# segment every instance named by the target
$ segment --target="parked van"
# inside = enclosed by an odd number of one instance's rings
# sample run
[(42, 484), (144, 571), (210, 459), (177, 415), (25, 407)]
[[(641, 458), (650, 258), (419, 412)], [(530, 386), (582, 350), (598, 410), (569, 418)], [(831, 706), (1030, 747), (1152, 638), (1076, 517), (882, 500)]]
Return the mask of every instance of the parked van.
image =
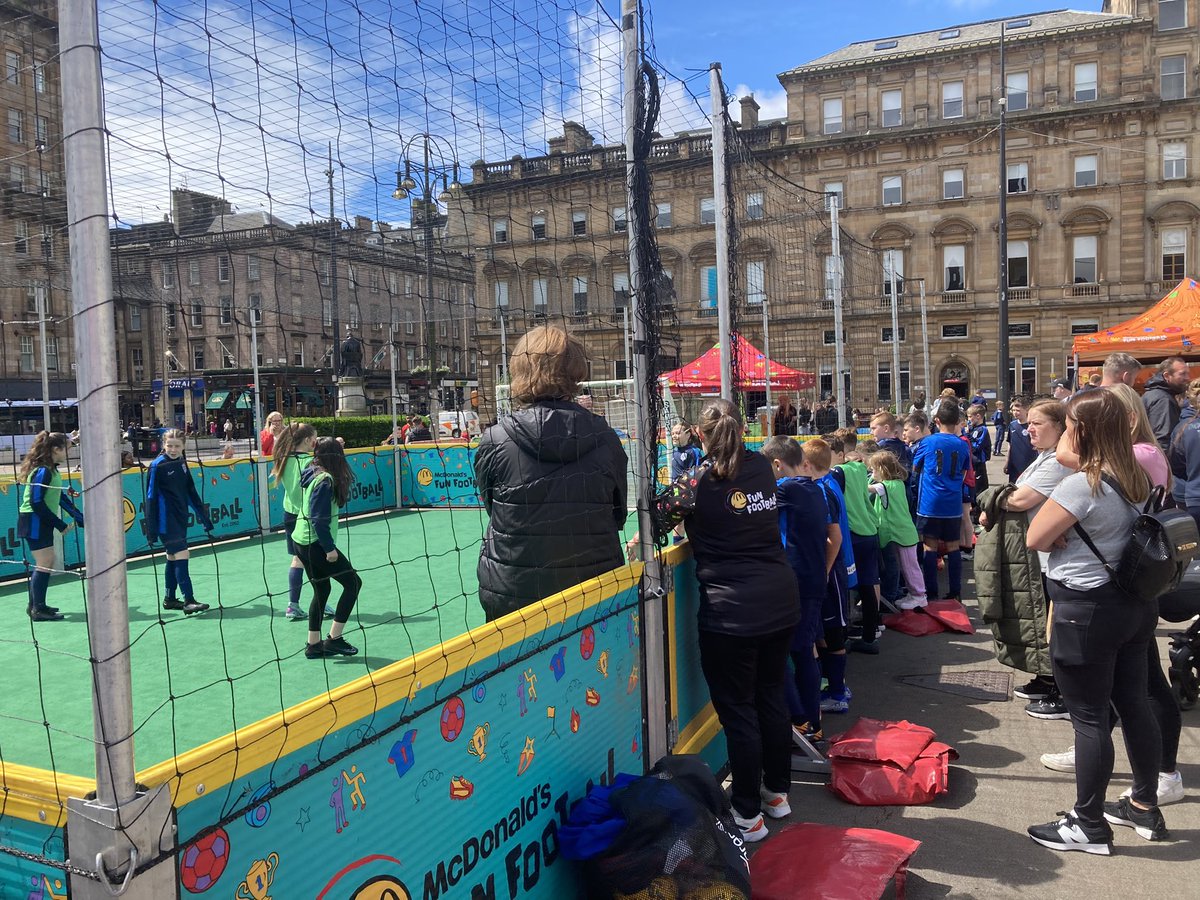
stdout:
[(481, 434), (480, 420), (477, 412), (472, 411), (451, 410), (440, 412), (438, 416), (438, 437), (464, 438), (468, 440)]

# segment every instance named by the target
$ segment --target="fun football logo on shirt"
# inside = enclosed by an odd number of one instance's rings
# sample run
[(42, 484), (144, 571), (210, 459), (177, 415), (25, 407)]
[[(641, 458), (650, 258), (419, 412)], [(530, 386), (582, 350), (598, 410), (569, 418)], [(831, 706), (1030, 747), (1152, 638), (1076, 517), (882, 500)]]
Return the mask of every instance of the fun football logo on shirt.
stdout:
[(754, 513), (776, 509), (776, 499), (773, 493), (768, 495), (761, 491), (749, 493), (736, 489), (729, 492), (727, 496), (727, 505), (734, 514)]

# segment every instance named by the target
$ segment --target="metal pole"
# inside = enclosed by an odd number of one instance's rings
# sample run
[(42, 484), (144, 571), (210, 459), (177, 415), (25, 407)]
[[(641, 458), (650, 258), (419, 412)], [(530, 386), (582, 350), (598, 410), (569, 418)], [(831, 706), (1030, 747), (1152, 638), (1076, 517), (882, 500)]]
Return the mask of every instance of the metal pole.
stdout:
[(429, 138), (426, 134), (424, 142), (423, 202), (426, 291), (425, 302), (422, 307), (427, 309), (425, 316), (425, 335), (427, 362), (429, 368), (428, 411), (436, 430), (438, 408), (437, 397), (438, 391), (434, 385), (434, 379), (438, 377), (435, 328), (434, 303), (433, 228), (433, 217), (431, 213), (432, 200), (433, 178), (430, 172), (430, 155)]
[(732, 346), (729, 277), (729, 214), (726, 184), (726, 154), (724, 97), (720, 63), (710, 63), (710, 83), (712, 127), (713, 178), (714, 192), (717, 298), (721, 375), (721, 398), (733, 401), (732, 369), (732, 356), (736, 349)]
[[(70, 880), (70, 895), (81, 900), (124, 893), (127, 900), (177, 895), (169, 794), (162, 789), (140, 794), (135, 779), (131, 672), (122, 490), (119, 443), (99, 436), (82, 445), (82, 477), (88, 520), (83, 539), (87, 563), (85, 596), (94, 717), (96, 799), (68, 799), (72, 828), (70, 862), (85, 873), (100, 869), (98, 881), (74, 873)], [(119, 416), (115, 329), (109, 247), (105, 129), (96, 0), (60, 0), (59, 16), (68, 234), (71, 250), (71, 292), (81, 424), (104, 430)], [(126, 889), (114, 891), (113, 882), (137, 867), (138, 859), (148, 861), (165, 851), (170, 862), (133, 877)]]
[[(500, 331), (501, 363), (501, 375), (497, 383), (497, 388), (502, 384), (508, 384), (509, 378), (506, 321), (505, 307), (498, 307)], [(500, 409), (499, 390), (497, 389), (497, 416), (511, 412), (511, 397), (506, 391), (504, 401), (504, 409)]]
[(831, 247), (833, 258), (833, 283), (832, 287), (834, 314), (835, 344), (835, 360), (834, 395), (839, 427), (846, 427), (844, 387), (843, 370), (845, 364), (843, 334), (843, 283), (844, 269), (841, 248), (838, 202), (830, 202), (831, 228)]
[[(250, 312), (251, 346), (254, 398), (253, 412), (254, 426), (254, 441), (260, 441), (264, 425), (259, 366), (258, 359), (257, 310), (251, 305)], [(255, 465), (255, 475), (258, 489), (259, 519), (260, 530), (267, 531), (271, 528), (268, 480), (270, 464), (263, 459), (261, 443), (257, 443), (259, 458)]]
[[(665, 616), (665, 571), (655, 549), (651, 506), (654, 499), (658, 452), (658, 436), (650, 403), (657, 385), (653, 368), (657, 361), (646, 352), (646, 339), (657, 311), (652, 305), (647, 268), (640, 239), (651, 225), (643, 216), (639, 198), (635, 194), (638, 144), (647, 136), (641, 133), (638, 112), (642, 107), (641, 55), (638, 0), (622, 0), (622, 28), (624, 67), (624, 114), (631, 299), (637, 304), (634, 320), (634, 382), (638, 423), (634, 459), (641, 558), (645, 561), (641, 591), (643, 668), (646, 703), (646, 760), (657, 760), (669, 751), (667, 736), (668, 709)], [(722, 396), (731, 396), (727, 389)]]
[(40, 346), (41, 377), (43, 398), (42, 399), (44, 430), (51, 431), (50, 395), (49, 384), (46, 327), (46, 301), (44, 284), (38, 283), (35, 288), (36, 307), (38, 319)]
[(900, 369), (898, 299), (896, 269), (896, 250), (886, 251), (889, 255), (891, 305), (892, 345), (893, 392), (896, 415), (902, 415), (901, 406)]
[(1005, 26), (1003, 21), (1000, 26), (1000, 66), (1001, 94), (999, 101), (1000, 110), (998, 135), (999, 143), (999, 216), (998, 239), (999, 260), (998, 275), (998, 317), (999, 321), (998, 360), (999, 382), (997, 388), (997, 396), (1002, 401), (1004, 410), (1008, 408), (1010, 397), (1008, 374), (1009, 343), (1007, 273), (1008, 269), (1007, 246), (1007, 176), (1006, 153), (1006, 123), (1007, 89), (1004, 48)]
[(622, 308), (623, 324), (623, 343), (625, 362), (625, 378), (632, 379), (632, 355), (629, 313), (628, 305)]
[(334, 172), (332, 160), (332, 147), (330, 142), (329, 146), (329, 167), (326, 172), (329, 191), (329, 267), (331, 291), (331, 326), (333, 337), (331, 358), (334, 383), (341, 372), (340, 345), (341, 340), (338, 295), (338, 279), (336, 246), (340, 227), (335, 215), (334, 190)]
[(925, 282), (923, 277), (920, 281), (920, 307), (923, 348), (924, 390), (928, 399), (931, 389), (930, 352), (927, 325), (927, 312)]
[(769, 336), (768, 300), (764, 297), (762, 301), (762, 317), (764, 346), (763, 350), (766, 363), (765, 383), (767, 416), (765, 433), (767, 437), (773, 436), (773, 416), (771, 410), (772, 397), (771, 386), (771, 362)]
[(393, 451), (393, 460), (395, 487), (395, 505), (398, 509), (402, 504), (401, 459), (401, 447), (396, 438), (398, 426), (397, 359), (397, 353), (394, 334), (390, 334), (389, 349), (390, 390), (391, 408), (391, 423), (392, 427), (391, 436)]

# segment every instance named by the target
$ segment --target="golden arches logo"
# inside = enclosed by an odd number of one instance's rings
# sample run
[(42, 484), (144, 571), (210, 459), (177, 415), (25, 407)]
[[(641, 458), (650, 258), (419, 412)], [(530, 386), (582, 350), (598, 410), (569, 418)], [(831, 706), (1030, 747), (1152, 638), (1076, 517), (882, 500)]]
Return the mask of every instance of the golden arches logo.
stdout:
[(427, 467), (419, 470), (416, 477), (418, 483), (422, 486), (429, 486), (433, 480), (433, 472)]
[(731, 509), (735, 512), (741, 512), (745, 510), (748, 505), (748, 499), (745, 493), (739, 490), (733, 490), (728, 496), (728, 503)]
[(124, 529), (125, 533), (129, 532), (136, 519), (136, 509), (132, 501), (128, 498), (123, 498), (123, 509)]

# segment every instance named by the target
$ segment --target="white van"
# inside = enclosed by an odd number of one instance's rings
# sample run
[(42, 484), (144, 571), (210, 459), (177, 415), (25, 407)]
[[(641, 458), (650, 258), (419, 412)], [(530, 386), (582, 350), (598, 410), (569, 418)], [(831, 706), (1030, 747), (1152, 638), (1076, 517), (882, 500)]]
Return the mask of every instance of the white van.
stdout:
[(480, 435), (481, 431), (480, 420), (477, 412), (471, 411), (452, 410), (440, 412), (438, 416), (438, 438), (446, 437), (471, 439)]

